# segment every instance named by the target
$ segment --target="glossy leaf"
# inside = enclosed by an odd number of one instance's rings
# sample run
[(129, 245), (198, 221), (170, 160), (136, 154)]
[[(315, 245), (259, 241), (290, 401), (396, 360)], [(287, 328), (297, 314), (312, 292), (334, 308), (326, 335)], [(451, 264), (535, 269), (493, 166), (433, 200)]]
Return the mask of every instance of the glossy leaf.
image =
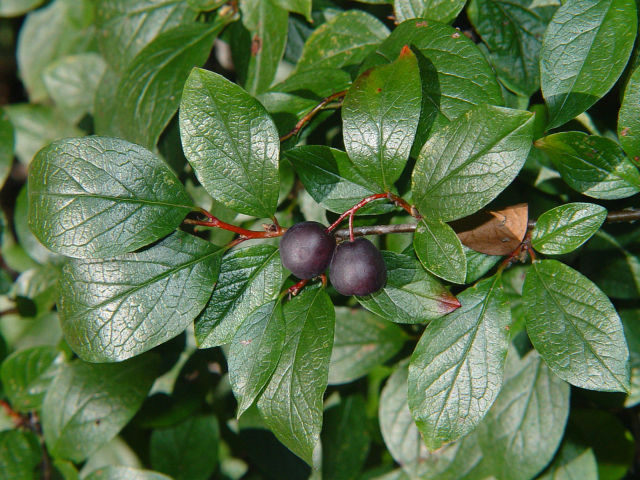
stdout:
[(276, 299), (284, 280), (284, 272), (281, 262), (279, 252), (276, 248), (266, 245), (256, 245), (250, 247), (234, 250), (223, 257), (217, 285), (207, 305), (197, 319), (195, 326), (195, 335), (199, 348), (209, 348), (230, 343), (241, 325), (250, 313), (258, 307)]
[(422, 109), (413, 149), (412, 156), (417, 157), (420, 150), (431, 133), (438, 130), (476, 105), (483, 104), (502, 105), (504, 101), (500, 87), (492, 68), (476, 45), (464, 35), (450, 26), (422, 19), (412, 19), (404, 22), (396, 27), (390, 35), (365, 62), (364, 68), (381, 63), (386, 63), (397, 57), (404, 46), (409, 44), (417, 55), (422, 83)]
[(13, 409), (23, 412), (39, 409), (49, 386), (57, 370), (55, 360), (59, 353), (54, 347), (46, 346), (40, 346), (15, 352), (2, 362), (2, 367), (0, 373), (4, 393), (8, 398)]
[[(305, 188), (314, 200), (327, 209), (340, 214), (350, 208), (364, 198), (380, 192), (354, 166), (345, 152), (321, 145), (304, 145), (286, 151), (285, 155), (291, 162)], [(372, 203), (359, 210), (357, 214), (380, 214), (393, 210), (393, 206), (386, 202), (381, 201)]]
[(609, 391), (629, 391), (629, 354), (620, 319), (609, 299), (590, 280), (571, 268), (555, 260), (536, 261), (529, 270), (524, 284), (523, 297), (526, 308), (526, 321), (527, 331), (534, 346), (554, 373), (571, 384), (587, 389)]
[(375, 367), (384, 363), (398, 353), (407, 339), (406, 335), (401, 328), (363, 309), (350, 309), (346, 307), (336, 307), (335, 313), (336, 317), (334, 339), (330, 362), (328, 381), (332, 385), (351, 382), (367, 374)]
[(402, 22), (409, 19), (420, 18), (424, 18), (444, 23), (450, 23), (455, 19), (465, 5), (466, 0), (393, 0), (395, 17), (397, 22)]
[(537, 220), (532, 233), (531, 244), (537, 251), (546, 254), (566, 254), (581, 246), (600, 228), (607, 216), (607, 210), (603, 207), (595, 204), (583, 203), (571, 203), (556, 207), (542, 214)]
[(23, 15), (29, 11), (34, 9), (41, 5), (45, 0), (0, 0), (0, 17), (11, 17)]
[(69, 123), (59, 112), (48, 106), (32, 104), (13, 104), (3, 107), (14, 127), (15, 147), (15, 155), (22, 164), (28, 166), (38, 151), (53, 141), (63, 138), (80, 136), (83, 132)]
[(190, 9), (188, 3), (181, 0), (98, 0), (96, 7), (96, 24), (98, 28), (98, 42), (100, 50), (111, 67), (120, 73), (129, 65), (136, 55), (161, 34), (178, 26), (192, 23), (196, 16), (195, 10)]
[(536, 141), (536, 147), (547, 153), (562, 176), (563, 180), (573, 189), (585, 195), (595, 198), (611, 200), (628, 197), (640, 192), (640, 172), (629, 160), (620, 146), (609, 138), (590, 135), (580, 132), (562, 132), (547, 136)]
[(151, 433), (149, 452), (151, 465), (153, 469), (166, 474), (175, 480), (206, 480), (211, 477), (218, 463), (219, 433), (218, 421), (214, 415), (194, 415), (180, 423), (169, 428), (157, 429)]
[(45, 7), (28, 14), (20, 31), (17, 50), (17, 59), (20, 76), (32, 102), (43, 102), (47, 97), (42, 75), (46, 67), (54, 61), (67, 55), (85, 52), (91, 48), (95, 35), (95, 29), (91, 24), (93, 5), (89, 0), (55, 0)]
[(0, 189), (1, 189), (9, 175), (13, 163), (14, 151), (14, 130), (12, 125), (4, 110), (0, 110)]
[(312, 0), (272, 0), (275, 4), (288, 11), (293, 13), (297, 13), (305, 17), (306, 17), (307, 21), (311, 21), (312, 4)]
[(375, 17), (363, 11), (357, 10), (348, 10), (337, 15), (315, 29), (306, 41), (296, 68), (297, 72), (325, 67), (342, 68), (355, 67), (371, 52), (375, 49), (376, 45), (386, 38), (389, 32), (386, 26)]
[(413, 199), (422, 215), (429, 218), (440, 218), (446, 222), (474, 213), (492, 200), (511, 183), (522, 167), (530, 149), (533, 132), (533, 114), (523, 111), (483, 105), (475, 108), (432, 135), (422, 149), (413, 171), (412, 180)]
[(28, 185), (25, 184), (16, 199), (14, 221), (14, 227), (17, 239), (20, 245), (28, 255), (40, 265), (50, 264), (51, 265), (61, 265), (64, 261), (64, 257), (51, 251), (42, 244), (35, 236), (32, 232), (29, 226), (29, 210)]
[(321, 438), (322, 444), (322, 469), (323, 477), (335, 480), (347, 480), (356, 478), (366, 461), (371, 439), (366, 412), (366, 405), (363, 397), (356, 394), (343, 398), (339, 404), (328, 408), (324, 415), (324, 424)]
[(308, 288), (285, 304), (283, 309), (286, 326), (286, 335), (284, 349), (273, 376), (258, 401), (258, 408), (265, 423), (281, 442), (310, 465), (314, 448), (319, 440), (322, 423), (322, 398), (327, 385), (329, 364), (334, 334), (334, 306), (323, 288)]
[(360, 304), (377, 315), (396, 323), (425, 323), (429, 320), (443, 316), (459, 307), (460, 303), (437, 279), (424, 270), (417, 259), (411, 256), (383, 250), (382, 254), (387, 268), (387, 281), (384, 287), (379, 291), (367, 296), (357, 297)]
[(117, 131), (123, 138), (151, 149), (155, 146), (161, 134), (175, 113), (180, 103), (182, 89), (194, 65), (199, 66), (205, 63), (215, 40), (228, 20), (223, 16), (210, 25), (196, 24), (179, 26), (158, 36), (134, 58), (123, 73), (115, 95), (116, 108), (112, 122), (117, 125)]
[(631, 381), (630, 390), (625, 402), (625, 407), (632, 407), (640, 403), (640, 310), (621, 310), (620, 314), (630, 355), (630, 361)]
[(544, 34), (540, 62), (542, 92), (549, 110), (549, 128), (558, 127), (586, 110), (609, 91), (615, 83), (625, 67), (633, 46), (637, 27), (636, 6), (634, 0), (568, 0), (557, 10)]
[(162, 474), (148, 470), (143, 470), (125, 466), (106, 466), (95, 470), (84, 479), (87, 480), (169, 480), (172, 478)]
[(45, 87), (49, 95), (71, 123), (76, 123), (86, 114), (93, 113), (94, 101), (98, 85), (107, 66), (103, 58), (95, 53), (85, 53), (61, 58), (48, 66), (43, 73)]
[(540, 88), (540, 70), (539, 65), (542, 37), (552, 16), (555, 11), (554, 7), (533, 8), (531, 0), (472, 0), (467, 10), (470, 20), (488, 48), (491, 61), (502, 81), (511, 89), (527, 96), (531, 95)]
[(583, 480), (598, 480), (598, 470), (595, 456), (592, 450), (583, 446), (571, 443), (570, 441), (565, 441), (562, 445), (548, 469), (537, 479), (542, 480), (570, 480), (575, 478), (579, 478)]
[(262, 105), (241, 88), (219, 75), (205, 70), (194, 69), (190, 75), (185, 86), (180, 113), (180, 127), (183, 147), (187, 158), (193, 167), (200, 182), (214, 198), (235, 211), (259, 217), (271, 217), (276, 210), (279, 188), (278, 166), (279, 154), (279, 137), (274, 123)]
[(73, 257), (105, 257), (135, 250), (164, 236), (174, 230), (194, 207), (191, 200), (175, 175), (161, 159), (145, 149), (122, 140), (103, 137), (85, 137), (55, 142), (39, 152), (32, 164), (29, 173), (29, 191), (30, 227), (38, 239), (51, 250)]
[(506, 480), (530, 480), (549, 463), (562, 439), (569, 411), (569, 386), (553, 374), (534, 350), (521, 359), (513, 348), (509, 353), (506, 366), (504, 384), (493, 406), (476, 432), (472, 433), (478, 439), (483, 455), (483, 460), (476, 478), (485, 478), (489, 476)]
[(31, 479), (37, 478), (37, 470), (42, 458), (42, 453), (40, 444), (35, 434), (29, 431), (9, 430), (0, 431), (0, 470), (5, 478), (12, 480)]
[(408, 381), (409, 386), (408, 401), (412, 414), (428, 448), (434, 450), (469, 433), (483, 418), (495, 400), (500, 390), (509, 340), (509, 331), (511, 320), (509, 305), (503, 290), (500, 276), (495, 276), (484, 280), (458, 295), (462, 307), (449, 315), (432, 321), (426, 328), (411, 358)]
[(428, 220), (424, 218), (419, 221), (414, 237), (413, 244), (417, 256), (425, 269), (437, 276), (451, 282), (460, 284), (465, 283), (467, 266), (466, 258), (462, 244), (452, 228), (442, 220)]
[(148, 249), (107, 259), (73, 260), (64, 267), (61, 283), (61, 299), (59, 305), (62, 327), (68, 344), (84, 360), (97, 362), (120, 361), (142, 353), (182, 333), (204, 307), (210, 296), (218, 276), (221, 252), (217, 247), (199, 238), (178, 231)]
[(269, 381), (274, 372), (282, 353), (285, 337), (285, 324), (280, 303), (275, 300), (258, 308), (249, 314), (237, 330), (230, 346), (228, 357), (229, 378), (233, 392), (238, 402), (237, 418), (241, 416), (244, 411), (252, 405)]
[(48, 390), (44, 400), (42, 415), (42, 423), (47, 449), (53, 456), (71, 460), (78, 464), (115, 436), (131, 419), (142, 404), (150, 389), (158, 371), (158, 356), (148, 355), (124, 362), (113, 364), (91, 364), (77, 360), (61, 369)]
[(420, 116), (421, 90), (420, 77), (416, 57), (407, 46), (401, 52), (399, 57), (392, 63), (372, 68), (358, 77), (347, 93), (342, 106), (343, 135), (345, 147), (350, 159), (365, 177), (372, 180), (383, 190), (389, 191), (401, 175), (409, 156)]
[(618, 136), (621, 145), (629, 157), (638, 164), (640, 161), (640, 68), (636, 68), (629, 79), (624, 92), (624, 96), (620, 108), (618, 116)]

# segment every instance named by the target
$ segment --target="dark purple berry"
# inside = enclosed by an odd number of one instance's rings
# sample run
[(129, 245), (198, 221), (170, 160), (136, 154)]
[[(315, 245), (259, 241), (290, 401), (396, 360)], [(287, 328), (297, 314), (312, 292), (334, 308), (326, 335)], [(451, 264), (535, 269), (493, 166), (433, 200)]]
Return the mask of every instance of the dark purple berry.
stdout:
[(364, 238), (358, 238), (351, 242), (345, 242), (338, 245), (335, 250), (330, 266), (330, 282), (338, 292), (344, 295), (356, 295), (361, 296), (373, 293), (381, 289), (386, 281), (386, 265), (379, 250), (368, 240)]
[(282, 264), (296, 276), (301, 279), (310, 279), (323, 273), (330, 263), (336, 243), (335, 237), (326, 231), (326, 227), (317, 222), (307, 221), (296, 224), (287, 230), (280, 241), (280, 251)]

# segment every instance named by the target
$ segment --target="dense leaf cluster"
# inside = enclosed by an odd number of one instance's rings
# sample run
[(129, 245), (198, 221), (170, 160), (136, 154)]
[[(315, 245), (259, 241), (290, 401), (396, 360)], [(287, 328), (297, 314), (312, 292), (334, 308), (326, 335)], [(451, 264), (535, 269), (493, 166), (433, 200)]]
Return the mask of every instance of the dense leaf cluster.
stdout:
[[(397, 480), (414, 479), (616, 479), (635, 474), (631, 428), (640, 436), (640, 258), (637, 199), (640, 188), (640, 77), (637, 40), (638, 4), (633, 0), (370, 0), (361, 3), (321, 0), (0, 0), (0, 37), (17, 39), (15, 54), (25, 98), (0, 110), (0, 186), (7, 201), (0, 219), (0, 399), (0, 477), (105, 480), (284, 478)], [(283, 267), (277, 241), (286, 228), (305, 220), (329, 225), (351, 211), (337, 239), (351, 243), (354, 234), (396, 232), (372, 237), (387, 268), (383, 287), (369, 295), (346, 297), (318, 277), (303, 285)]]

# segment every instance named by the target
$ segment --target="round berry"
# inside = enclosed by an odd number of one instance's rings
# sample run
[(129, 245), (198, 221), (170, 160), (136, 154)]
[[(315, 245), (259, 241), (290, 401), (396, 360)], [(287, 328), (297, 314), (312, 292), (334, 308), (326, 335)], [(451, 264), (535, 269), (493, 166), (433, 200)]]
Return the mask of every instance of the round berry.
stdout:
[(330, 282), (338, 292), (344, 295), (356, 295), (361, 296), (373, 293), (381, 289), (386, 281), (386, 265), (379, 250), (368, 240), (364, 238), (358, 238), (352, 242), (345, 242), (338, 245), (335, 250), (330, 266)]
[(330, 263), (336, 243), (335, 237), (326, 231), (326, 227), (317, 222), (307, 221), (296, 224), (287, 230), (280, 241), (280, 251), (282, 264), (297, 277), (303, 279), (310, 279), (323, 273)]

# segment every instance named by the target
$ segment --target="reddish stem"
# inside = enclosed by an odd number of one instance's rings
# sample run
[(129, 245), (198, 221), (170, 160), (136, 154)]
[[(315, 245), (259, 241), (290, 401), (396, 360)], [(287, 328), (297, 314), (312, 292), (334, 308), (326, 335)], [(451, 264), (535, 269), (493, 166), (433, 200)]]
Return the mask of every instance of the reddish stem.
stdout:
[(283, 142), (299, 133), (302, 128), (321, 110), (325, 108), (328, 104), (336, 100), (343, 98), (346, 94), (348, 90), (344, 90), (333, 94), (325, 98), (317, 105), (299, 120), (291, 131), (284, 135), (285, 136), (280, 137), (280, 141)]
[(287, 292), (290, 296), (296, 296), (306, 285), (309, 281), (309, 279), (303, 279), (288, 289)]
[(194, 225), (220, 228), (229, 231), (239, 234), (244, 239), (269, 238), (278, 237), (284, 234), (285, 229), (282, 228), (277, 222), (272, 225), (265, 225), (265, 231), (257, 231), (245, 229), (222, 221), (210, 213), (203, 209), (199, 211), (209, 219), (205, 221), (190, 219), (185, 219), (183, 223)]

